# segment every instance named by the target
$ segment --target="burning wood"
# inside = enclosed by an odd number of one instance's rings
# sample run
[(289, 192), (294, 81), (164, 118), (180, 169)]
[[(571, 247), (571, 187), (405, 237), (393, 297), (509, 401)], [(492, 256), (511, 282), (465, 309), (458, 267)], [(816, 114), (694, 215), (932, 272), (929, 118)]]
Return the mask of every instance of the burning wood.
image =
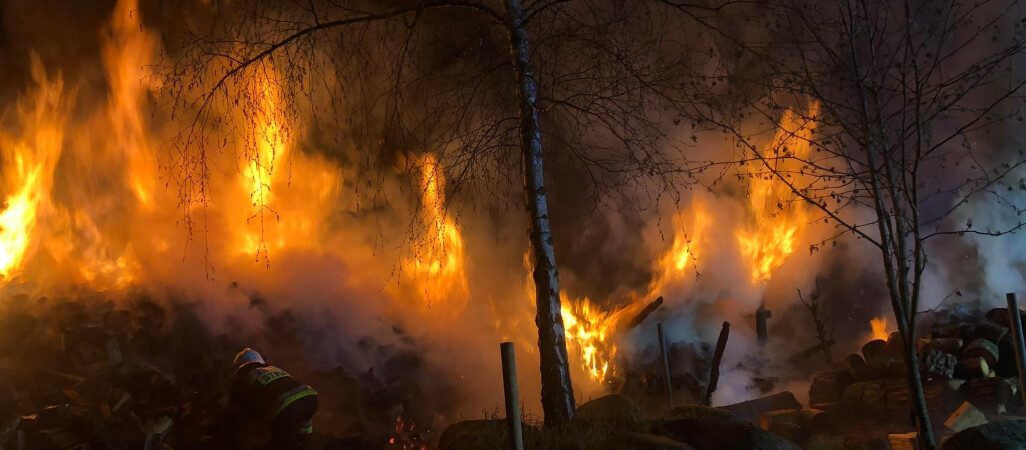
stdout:
[(657, 299), (645, 306), (627, 325), (624, 330), (618, 332), (623, 332), (638, 327), (650, 315), (663, 304), (663, 297), (659, 296)]
[[(394, 374), (374, 374), (372, 367), (411, 373), (421, 364), (445, 368), (421, 378), (447, 382), (427, 403), (488, 396), (481, 375), (492, 372), (472, 348), (457, 355), (450, 347), (502, 339), (530, 342), (540, 368), (541, 405), (548, 425), (564, 425), (592, 387), (656, 385), (617, 366), (646, 351), (625, 338), (663, 306), (663, 292), (683, 325), (745, 317), (760, 299), (755, 328), (760, 344), (768, 340), (769, 304), (786, 315), (779, 294), (792, 281), (819, 274), (816, 260), (797, 261), (847, 232), (882, 248), (897, 335), (883, 316), (870, 322), (874, 336), (861, 353), (815, 376), (809, 394), (816, 404), (839, 404), (893, 419), (902, 415), (910, 397), (894, 380), (925, 381), (930, 407), (951, 409), (947, 394), (956, 387), (985, 413), (1004, 414), (1013, 407), (1015, 369), (1024, 367), (1017, 306), (946, 324), (911, 352), (923, 273), (944, 273), (928, 266), (918, 215), (921, 205), (897, 180), (958, 179), (936, 192), (965, 194), (961, 207), (1004, 187), (1026, 162), (1005, 151), (960, 151), (989, 141), (978, 136), (1011, 117), (1003, 101), (1022, 97), (1016, 71), (982, 70), (1022, 56), (1022, 33), (968, 33), (964, 46), (936, 37), (972, 27), (933, 13), (907, 20), (886, 1), (857, 6), (882, 20), (845, 20), (844, 8), (772, 8), (737, 40), (696, 28), (694, 45), (670, 45), (702, 9), (700, 24), (733, 22), (751, 11), (684, 4), (624, 8), (621, 2), (520, 1), (489, 2), (243, 1), (141, 19), (141, 13), (167, 13), (134, 0), (119, 0), (99, 29), (70, 30), (57, 55), (31, 56), (24, 68), (5, 63), (4, 80), (28, 80), (4, 93), (0, 122), (0, 292), (100, 292), (131, 299), (137, 290), (187, 298), (210, 313), (224, 337), (212, 338), (158, 306), (54, 306), (53, 317), (6, 323), (2, 331), (19, 337), (0, 354), (0, 379), (26, 414), (18, 432), (34, 445), (66, 446), (193, 447), (212, 433), (224, 364), (216, 347), (256, 328), (269, 343), (290, 332), (260, 322), (269, 311), (299, 311), (332, 330), (282, 344), (288, 356), (361, 362), (360, 375), (333, 377), (341, 384), (372, 383), (376, 414), (400, 418), (392, 444), (420, 446)], [(707, 404), (726, 377), (750, 369), (753, 387), (766, 393), (781, 375), (774, 348), (724, 355), (730, 325), (725, 321), (710, 362), (708, 344), (700, 342), (694, 364), (667, 363), (675, 345), (660, 340), (667, 397), (681, 390)], [(830, 35), (838, 23), (855, 24), (848, 36), (882, 36), (839, 46), (854, 55), (899, 50), (883, 68), (833, 66), (830, 49), (797, 52)], [(723, 85), (755, 47), (771, 73), (755, 70), (750, 86), (770, 87), (746, 105)], [(598, 223), (598, 233), (576, 228), (583, 198), (637, 212), (641, 221)], [(833, 333), (818, 308), (818, 290), (809, 298), (818, 344), (792, 357), (791, 362), (822, 352), (832, 365)], [(504, 210), (521, 197), (530, 238), (507, 246)], [(674, 127), (728, 140), (693, 146), (707, 155), (682, 153)], [(977, 228), (926, 231), (927, 235), (1002, 234), (1015, 230), (977, 221)], [(8, 45), (7, 38), (51, 34), (2, 29), (0, 49), (35, 55), (30, 42)], [(977, 50), (977, 35), (1003, 38), (1001, 53), (955, 55), (959, 49)], [(868, 93), (884, 92), (888, 101), (865, 110), (844, 103)], [(998, 100), (982, 109), (983, 96), (949, 91), (979, 87)], [(917, 74), (921, 55), (951, 55)], [(514, 259), (529, 245), (524, 281)], [(272, 301), (251, 301), (247, 289), (269, 291)], [(906, 153), (925, 144), (942, 159)], [(559, 30), (532, 50), (538, 30)], [(221, 279), (238, 280), (246, 287), (223, 292)], [(31, 28), (37, 24), (18, 16), (4, 25)], [(698, 280), (699, 256), (715, 276)], [(875, 204), (875, 217), (845, 210)], [(967, 165), (989, 179), (962, 178)], [(906, 52), (891, 37), (927, 50)], [(494, 211), (490, 221), (460, 213)], [(749, 47), (746, 38), (780, 36)], [(995, 262), (980, 245), (977, 261)], [(939, 228), (955, 221), (928, 215)], [(920, 424), (929, 418), (915, 400)], [(778, 23), (799, 26), (781, 34)], [(880, 166), (876, 149), (889, 151)], [(67, 48), (84, 51), (62, 59)]]

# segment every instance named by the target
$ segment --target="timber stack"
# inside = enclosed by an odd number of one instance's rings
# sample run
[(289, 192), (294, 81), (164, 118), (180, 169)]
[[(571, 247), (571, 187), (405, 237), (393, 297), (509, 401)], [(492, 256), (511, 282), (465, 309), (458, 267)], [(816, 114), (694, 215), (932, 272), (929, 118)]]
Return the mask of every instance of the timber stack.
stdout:
[[(1019, 415), (1023, 406), (1019, 386), (1015, 352), (1007, 309), (995, 308), (984, 314), (957, 316), (947, 313), (936, 313), (937, 319), (928, 331), (928, 336), (917, 340), (916, 347), (927, 406), (942, 436), (1004, 416)], [(875, 339), (863, 345), (860, 354), (851, 354), (814, 377), (810, 389), (811, 408), (887, 423), (910, 423), (912, 405), (901, 339), (897, 333), (892, 333), (888, 339)], [(1026, 320), (1026, 312), (1019, 313)]]

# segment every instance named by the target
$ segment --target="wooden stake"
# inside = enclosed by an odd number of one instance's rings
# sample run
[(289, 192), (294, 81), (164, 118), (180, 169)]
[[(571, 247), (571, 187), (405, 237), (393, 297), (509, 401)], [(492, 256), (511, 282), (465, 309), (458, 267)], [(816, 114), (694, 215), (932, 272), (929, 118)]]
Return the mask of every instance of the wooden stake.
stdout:
[(511, 450), (524, 450), (521, 417), (519, 403), (519, 392), (517, 379), (514, 344), (513, 342), (505, 342), (500, 344), (504, 388), (504, 392), (510, 447)]
[(765, 302), (763, 302), (758, 309), (756, 313), (756, 326), (758, 342), (760, 345), (764, 345), (768, 339), (768, 330), (767, 319), (772, 317), (772, 312), (765, 309)]
[(1012, 335), (1014, 344), (1019, 377), (1019, 388), (1026, 406), (1026, 344), (1024, 344), (1024, 332), (1015, 293), (1007, 293), (1006, 296), (1008, 309), (1010, 317), (1010, 322), (1012, 326)]
[(659, 342), (659, 346), (661, 354), (666, 388), (669, 406), (670, 406), (671, 410), (674, 406), (672, 387), (672, 381), (668, 361), (668, 357), (663, 330), (662, 323), (657, 323), (657, 329)]
[(705, 395), (705, 405), (711, 405), (711, 396), (717, 386), (720, 370), (720, 365), (729, 334), (730, 325), (728, 321), (724, 321), (722, 327), (717, 343), (712, 364), (709, 382)]

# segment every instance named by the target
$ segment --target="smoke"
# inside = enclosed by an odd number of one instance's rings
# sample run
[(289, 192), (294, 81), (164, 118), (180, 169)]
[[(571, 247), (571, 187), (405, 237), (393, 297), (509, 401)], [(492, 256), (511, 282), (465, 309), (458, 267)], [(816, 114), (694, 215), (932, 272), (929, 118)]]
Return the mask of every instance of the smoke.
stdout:
[[(209, 155), (213, 162), (203, 201), (183, 201), (195, 186), (175, 177), (176, 163), (166, 145), (177, 130), (176, 119), (157, 99), (165, 89), (145, 69), (156, 61), (163, 31), (173, 35), (174, 16), (165, 24), (123, 1), (119, 9), (68, 2), (81, 21), (62, 16), (52, 26), (68, 26), (53, 39), (32, 24), (52, 23), (11, 5), (5, 10), (0, 59), (28, 62), (30, 49), (38, 53), (47, 79), (62, 75), (61, 98), (75, 105), (61, 128), (59, 161), (47, 170), (55, 180), (31, 232), (34, 245), (14, 282), (4, 287), (40, 293), (85, 287), (117, 296), (140, 286), (164, 297), (189, 299), (211, 330), (243, 330), (287, 363), (298, 353), (315, 369), (343, 368), (351, 374), (374, 373), (402, 395), (412, 409), (429, 410), (438, 423), (477, 416), (502, 404), (497, 343), (515, 341), (525, 412), (540, 413), (540, 385), (531, 286), (524, 263), (527, 229), (515, 152), (495, 154), (471, 180), (459, 177), (460, 163), (442, 168), (440, 195), (456, 197), (427, 199), (422, 181), (425, 156), (438, 154), (443, 165), (459, 158), (412, 138), (433, 129), (398, 129), (388, 106), (360, 104), (366, 115), (314, 119), (300, 127), (274, 110), (246, 118), (219, 104), (216, 113), (246, 125), (215, 137), (232, 145)], [(786, 217), (759, 213), (750, 198), (752, 180), (711, 174), (706, 191), (669, 189), (662, 181), (595, 180), (569, 152), (554, 151), (546, 170), (562, 286), (570, 299), (588, 298), (610, 311), (663, 296), (666, 304), (642, 325), (619, 336), (619, 358), (654, 354), (657, 322), (662, 322), (670, 343), (713, 343), (724, 320), (732, 324), (714, 404), (727, 404), (784, 389), (806, 396), (802, 381), (811, 369), (785, 364), (792, 355), (815, 344), (811, 322), (795, 291), (812, 292), (816, 277), (822, 277), (826, 314), (836, 325), (838, 359), (869, 331), (868, 319), (887, 313), (877, 250), (852, 239), (814, 252), (806, 247), (836, 231), (813, 216), (794, 218), (795, 240), (767, 280), (753, 281), (753, 263), (743, 250), (737, 234)], [(954, 290), (991, 299), (999, 292), (1022, 290), (1026, 244), (1014, 234), (996, 238), (969, 235), (968, 245), (939, 247), (928, 268), (924, 307), (933, 307)], [(443, 44), (417, 55), (414, 71), (445, 71), (461, 64), (489, 66), (505, 55), (500, 40), (468, 41), (452, 28)], [(971, 202), (957, 222), (972, 217), (976, 229), (1001, 229), (1015, 225), (1020, 216), (987, 198)], [(6, 114), (2, 134), (12, 142), (39, 142), (10, 97), (32, 104), (32, 88), (0, 93)], [(582, 349), (571, 342), (572, 372), (580, 400), (604, 393), (605, 387), (581, 365)], [(306, 341), (297, 344), (273, 342), (266, 317), (290, 317)], [(690, 149), (694, 161), (732, 153), (730, 140), (705, 135)], [(240, 96), (255, 111), (278, 98), (267, 78)], [(769, 343), (758, 346), (752, 314), (763, 304), (772, 312)], [(1, 73), (6, 86), (33, 86), (32, 75), (15, 63)], [(444, 271), (460, 289), (438, 288), (430, 278)], [(330, 102), (315, 96), (305, 108), (325, 110)], [(551, 134), (560, 138), (574, 133), (554, 123)], [(676, 129), (674, 142), (689, 142), (690, 134)], [(1002, 199), (1023, 206), (1021, 191)], [(2, 170), (9, 175), (13, 163), (5, 159)], [(354, 83), (386, 84), (387, 78)], [(624, 193), (609, 193), (608, 186), (622, 187)], [(447, 234), (454, 228), (463, 245)], [(466, 55), (486, 55), (467, 63)]]

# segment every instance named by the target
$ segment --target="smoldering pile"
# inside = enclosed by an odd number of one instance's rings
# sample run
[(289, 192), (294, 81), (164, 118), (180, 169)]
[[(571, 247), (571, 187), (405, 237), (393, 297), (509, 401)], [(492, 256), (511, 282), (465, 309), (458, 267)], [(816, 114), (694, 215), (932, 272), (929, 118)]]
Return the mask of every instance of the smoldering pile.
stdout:
[[(349, 370), (341, 366), (323, 367), (309, 361), (303, 349), (312, 338), (303, 321), (291, 312), (265, 313), (259, 334), (240, 328), (215, 331), (203, 323), (193, 304), (178, 300), (157, 301), (141, 293), (115, 302), (95, 293), (73, 298), (31, 298), (25, 295), (9, 296), (0, 305), (0, 449), (198, 449), (213, 448), (231, 379), (231, 358), (240, 347), (257, 343), (267, 356), (305, 382), (317, 387), (322, 408), (315, 421), (317, 448), (404, 448), (433, 439), (431, 431), (448, 406), (436, 400), (449, 394), (430, 392), (436, 385), (425, 386), (424, 364), (414, 352), (364, 338), (359, 343), (360, 351), (379, 354), (384, 362), (380, 367)], [(266, 437), (257, 433), (251, 437), (257, 442)], [(260, 308), (262, 303), (254, 298), (252, 308)]]
[[(942, 440), (965, 429), (993, 421), (1006, 420), (1022, 416), (1022, 403), (1013, 340), (1010, 330), (1010, 315), (1007, 309), (995, 308), (987, 312), (952, 309), (933, 312), (921, 317), (925, 329), (919, 335), (930, 336), (916, 340), (916, 346), (927, 406)], [(916, 437), (911, 416), (912, 406), (901, 342), (897, 332), (885, 339), (875, 339), (862, 346), (860, 354), (851, 354), (834, 366), (815, 375), (810, 390), (810, 401), (812, 408), (824, 411), (833, 427), (852, 431), (850, 424), (869, 422), (874, 429), (891, 431), (890, 439), (895, 448), (913, 443)], [(1020, 311), (1020, 316), (1026, 320), (1026, 312)]]

